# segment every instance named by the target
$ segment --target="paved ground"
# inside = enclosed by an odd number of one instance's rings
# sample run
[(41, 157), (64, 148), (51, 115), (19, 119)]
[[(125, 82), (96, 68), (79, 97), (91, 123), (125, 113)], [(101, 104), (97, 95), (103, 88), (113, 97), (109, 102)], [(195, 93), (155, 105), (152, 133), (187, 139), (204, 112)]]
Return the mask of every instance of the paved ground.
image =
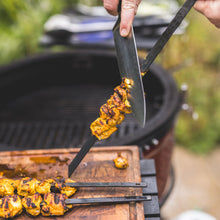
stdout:
[(173, 163), (175, 170), (176, 182), (173, 190), (170, 196), (164, 206), (162, 207), (161, 212), (162, 217), (166, 220), (170, 220), (176, 217), (181, 213), (185, 211), (195, 209), (200, 210), (209, 214), (213, 216), (219, 220), (220, 218), (220, 148), (214, 151), (209, 155), (205, 156), (201, 156), (195, 155), (177, 146), (174, 151), (173, 158)]

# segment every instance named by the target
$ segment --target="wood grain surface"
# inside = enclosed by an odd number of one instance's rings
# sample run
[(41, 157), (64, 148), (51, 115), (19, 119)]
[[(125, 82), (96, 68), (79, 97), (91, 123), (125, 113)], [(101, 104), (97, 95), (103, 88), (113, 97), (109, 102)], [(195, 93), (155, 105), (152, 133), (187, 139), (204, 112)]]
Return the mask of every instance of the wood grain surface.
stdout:
[[(97, 147), (92, 148), (72, 175), (70, 178), (80, 182), (141, 182), (140, 171), (139, 151), (137, 146), (116, 146), (112, 147)], [(68, 165), (79, 150), (78, 148), (71, 148), (69, 149), (36, 150), (5, 152), (0, 152), (0, 178), (9, 178), (18, 179), (27, 176), (36, 178), (42, 180), (46, 178), (53, 178), (59, 176), (68, 177)], [(46, 217), (38, 216), (37, 219), (58, 219), (89, 220), (144, 220), (143, 202), (139, 203), (118, 204), (104, 205), (91, 205), (77, 206), (63, 216), (57, 217)], [(142, 195), (142, 190), (137, 188), (109, 188), (105, 187), (101, 188), (94, 188), (79, 188), (76, 194), (71, 198), (85, 198), (104, 197), (123, 196)], [(113, 160), (117, 155), (118, 151), (127, 158), (129, 165), (130, 166), (123, 170), (115, 168)], [(17, 217), (18, 220), (33, 219), (24, 213)]]

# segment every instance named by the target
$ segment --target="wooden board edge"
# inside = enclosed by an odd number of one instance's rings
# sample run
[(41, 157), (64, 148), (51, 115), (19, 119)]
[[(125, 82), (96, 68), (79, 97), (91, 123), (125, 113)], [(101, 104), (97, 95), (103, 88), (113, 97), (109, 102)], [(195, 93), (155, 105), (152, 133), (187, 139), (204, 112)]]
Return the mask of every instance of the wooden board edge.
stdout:
[[(60, 148), (56, 149), (37, 149), (21, 151), (0, 151), (0, 156), (22, 156), (29, 155), (27, 156), (34, 155), (41, 155), (42, 153), (49, 154), (70, 153), (68, 154), (70, 154), (79, 152), (80, 148)], [(128, 146), (106, 146), (96, 147), (92, 147), (90, 151), (96, 152), (97, 151), (113, 151), (111, 150), (115, 147), (117, 147), (117, 150), (129, 150), (133, 152), (135, 154), (136, 151), (138, 151), (138, 146), (134, 145), (130, 145)]]

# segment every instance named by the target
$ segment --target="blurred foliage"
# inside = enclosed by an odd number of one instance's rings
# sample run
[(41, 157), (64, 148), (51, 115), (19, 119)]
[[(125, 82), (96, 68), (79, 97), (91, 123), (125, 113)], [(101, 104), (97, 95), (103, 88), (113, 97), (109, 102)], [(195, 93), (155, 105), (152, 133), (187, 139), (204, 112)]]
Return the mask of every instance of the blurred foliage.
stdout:
[[(176, 138), (178, 143), (187, 148), (199, 153), (207, 153), (220, 143), (220, 76), (220, 54), (219, 31), (212, 25), (201, 15), (192, 10), (187, 17), (189, 24), (185, 33), (179, 36), (175, 35), (171, 39), (158, 60), (163, 67), (174, 72), (174, 76), (179, 86), (183, 83), (187, 83), (189, 87), (187, 101), (199, 115), (199, 119), (195, 121), (185, 112), (181, 111), (177, 121), (176, 132)], [(66, 8), (70, 7), (79, 2), (89, 5), (94, 4), (101, 4), (101, 0), (96, 0), (92, 1), (86, 0), (68, 0), (64, 1), (58, 0), (2, 0), (0, 4), (0, 64), (8, 63), (23, 57), (38, 53), (42, 50), (38, 45), (38, 41), (43, 32), (43, 25), (51, 15), (62, 12)], [(181, 5), (183, 0), (177, 0)]]
[(0, 60), (0, 64), (4, 64), (25, 56), (39, 52), (41, 49), (38, 45), (38, 41), (43, 31), (43, 25), (50, 16), (56, 13), (60, 12), (66, 8), (72, 6), (78, 2), (78, 0), (68, 0), (64, 1), (56, 0), (24, 0), (5, 0), (0, 2)]
[(102, 0), (35, 0), (1, 0), (0, 5), (0, 65), (5, 64), (12, 61), (17, 59), (23, 57), (36, 53), (40, 52), (42, 50), (38, 44), (39, 38), (43, 32), (43, 26), (44, 24), (50, 16), (55, 14), (60, 13), (66, 9), (71, 8), (76, 4), (80, 2), (80, 3), (90, 5), (100, 5)]
[(208, 153), (218, 145), (220, 141), (220, 61), (219, 29), (215, 28), (207, 19), (193, 10), (188, 14), (187, 20), (190, 21), (185, 34), (181, 36), (173, 36), (163, 53), (163, 55), (159, 62), (166, 68), (172, 70), (178, 69), (174, 72), (174, 76), (179, 86), (183, 83), (187, 84), (189, 88), (186, 101), (199, 115), (198, 120), (193, 120), (189, 113), (182, 111), (177, 121), (176, 134), (177, 142), (183, 146), (197, 153)]

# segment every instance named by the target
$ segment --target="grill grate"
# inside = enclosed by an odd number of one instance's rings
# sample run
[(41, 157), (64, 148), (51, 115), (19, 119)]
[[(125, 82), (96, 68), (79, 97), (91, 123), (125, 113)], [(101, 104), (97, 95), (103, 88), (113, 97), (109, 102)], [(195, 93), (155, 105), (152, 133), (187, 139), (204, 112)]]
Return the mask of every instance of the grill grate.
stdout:
[[(0, 136), (1, 150), (7, 150), (7, 146), (12, 146), (16, 150), (48, 148), (59, 148), (63, 147), (67, 148), (72, 147), (81, 147), (82, 145), (89, 135), (89, 128), (90, 124), (81, 123), (76, 121), (48, 122), (43, 121), (44, 122), (27, 122), (5, 123), (0, 123)], [(119, 126), (117, 132), (114, 133), (110, 139), (116, 139), (120, 137), (125, 137), (135, 132), (138, 128), (137, 124), (133, 123), (124, 122), (123, 125)], [(99, 141), (97, 145), (103, 145), (107, 140)]]
[[(18, 150), (48, 148), (58, 148), (81, 147), (86, 140), (90, 133), (90, 123), (97, 118), (100, 106), (105, 103), (107, 98), (113, 93), (113, 86), (81, 85), (70, 86), (50, 87), (38, 90), (24, 96), (19, 97), (2, 108), (0, 112), (0, 150)], [(121, 125), (119, 126), (117, 131), (107, 140), (98, 141), (95, 145), (98, 146), (104, 146), (112, 144), (112, 141), (126, 138), (133, 135), (141, 127), (139, 127), (131, 114), (129, 114)], [(147, 100), (151, 107), (147, 109), (147, 116), (151, 117), (159, 111), (158, 106), (162, 105), (162, 97), (155, 96), (155, 98)]]

